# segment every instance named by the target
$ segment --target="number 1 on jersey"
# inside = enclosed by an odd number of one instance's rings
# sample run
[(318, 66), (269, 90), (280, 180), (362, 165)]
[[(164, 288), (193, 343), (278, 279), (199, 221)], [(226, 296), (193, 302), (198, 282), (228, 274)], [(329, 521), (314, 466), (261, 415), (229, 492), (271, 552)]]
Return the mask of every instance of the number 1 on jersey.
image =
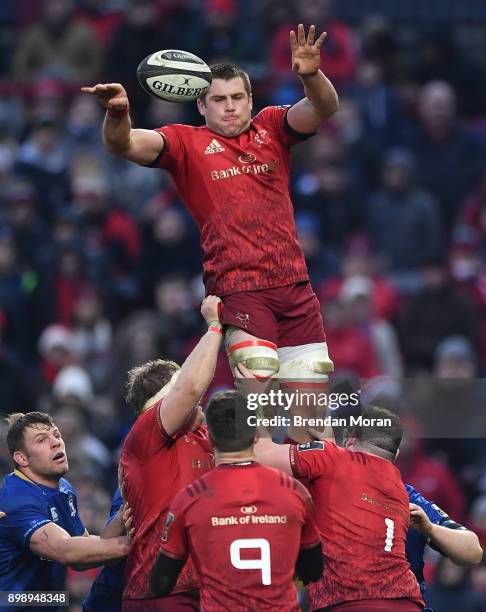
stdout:
[(384, 549), (386, 552), (390, 552), (392, 550), (393, 544), (394, 530), (395, 526), (393, 520), (389, 518), (385, 518), (385, 523), (387, 527), (386, 533), (386, 537)]
[[(232, 565), (238, 569), (260, 569), (262, 577), (262, 585), (271, 585), (271, 562), (270, 547), (269, 542), (265, 539), (261, 538), (259, 539), (242, 539), (234, 540), (230, 546), (230, 557)], [(261, 555), (259, 559), (241, 559), (240, 550), (249, 548), (261, 550)]]

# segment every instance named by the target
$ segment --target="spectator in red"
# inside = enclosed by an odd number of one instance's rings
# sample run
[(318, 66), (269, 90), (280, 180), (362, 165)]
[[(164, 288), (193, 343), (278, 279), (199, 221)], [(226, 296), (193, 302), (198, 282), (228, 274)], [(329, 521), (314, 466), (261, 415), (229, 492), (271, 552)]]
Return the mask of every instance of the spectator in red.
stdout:
[(465, 496), (459, 484), (454, 475), (444, 463), (427, 456), (425, 449), (425, 442), (422, 428), (417, 419), (410, 414), (402, 418), (405, 434), (401, 444), (397, 464), (401, 472), (403, 481), (412, 485), (423, 494), (426, 498), (431, 500), (460, 522), (465, 520)]
[[(357, 43), (353, 31), (349, 27), (332, 16), (333, 8), (333, 0), (307, 0), (303, 2), (294, 0), (297, 22), (307, 24), (312, 23), (316, 25), (317, 31), (327, 31), (328, 35), (325, 47), (322, 51), (322, 63), (328, 76), (334, 83), (341, 84), (349, 83), (354, 76), (358, 64)], [(295, 25), (286, 23), (279, 26), (274, 33), (269, 51), (271, 70), (272, 74), (283, 75), (288, 75), (288, 53), (289, 41), (288, 32)]]
[(114, 10), (103, 0), (83, 0), (82, 4), (77, 13), (80, 22), (87, 24), (94, 33), (102, 48), (106, 49), (110, 44), (116, 29), (119, 25), (122, 19), (122, 11)]
[(348, 279), (356, 276), (367, 277), (372, 281), (372, 294), (373, 316), (380, 319), (393, 320), (398, 313), (399, 307), (399, 297), (395, 289), (387, 279), (378, 272), (375, 258), (371, 254), (368, 247), (357, 241), (352, 246), (345, 257), (342, 266), (342, 272), (340, 276), (336, 276), (323, 283), (319, 289), (319, 297), (322, 305), (329, 297), (338, 294), (344, 282)]
[(340, 298), (346, 311), (349, 324), (358, 328), (360, 332), (368, 338), (372, 345), (377, 361), (380, 372), (394, 384), (399, 383), (403, 375), (403, 365), (396, 332), (390, 323), (385, 319), (374, 316), (372, 298), (373, 282), (370, 278), (362, 276), (356, 276), (346, 279), (340, 290)]
[(357, 327), (349, 324), (342, 301), (338, 295), (328, 298), (323, 315), (326, 326), (326, 333), (327, 341), (332, 348), (335, 376), (356, 376), (362, 378), (371, 378), (380, 374), (379, 368), (371, 340)]
[(50, 387), (53, 383), (59, 371), (66, 366), (74, 365), (79, 361), (75, 351), (74, 338), (72, 334), (65, 326), (54, 324), (47, 327), (40, 336), (38, 345), (38, 349), (42, 359), (41, 368), (44, 386)]

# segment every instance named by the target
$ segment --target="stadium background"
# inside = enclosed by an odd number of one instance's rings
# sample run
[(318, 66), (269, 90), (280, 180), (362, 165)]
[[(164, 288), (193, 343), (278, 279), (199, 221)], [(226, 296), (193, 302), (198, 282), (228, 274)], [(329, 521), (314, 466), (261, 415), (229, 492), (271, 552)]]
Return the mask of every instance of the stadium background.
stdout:
[[(289, 71), (288, 31), (301, 21), (328, 32), (321, 65), (340, 93), (341, 108), (315, 139), (295, 149), (291, 184), (298, 228), (313, 284), (321, 300), (330, 349), (338, 373), (368, 379), (385, 375), (380, 391), (404, 413), (409, 435), (400, 461), (405, 479), (459, 520), (476, 529), (486, 544), (486, 393), (480, 379), (486, 368), (486, 4), (472, 0), (342, 0), (334, 5), (326, 0), (1, 0), (0, 11), (0, 412), (43, 410), (53, 413), (66, 441), (70, 464), (69, 478), (77, 488), (82, 517), (90, 533), (100, 532), (109, 510), (120, 445), (133, 417), (122, 396), (127, 369), (161, 354), (182, 362), (203, 330), (197, 306), (203, 295), (197, 232), (165, 174), (113, 158), (104, 151), (99, 134), (104, 113), (94, 98), (79, 93), (79, 86), (118, 81), (128, 87), (134, 125), (149, 128), (172, 122), (201, 122), (193, 105), (178, 105), (150, 99), (136, 84), (135, 68), (143, 57), (160, 48), (184, 48), (211, 62), (232, 59), (251, 73), (256, 110), (270, 104), (290, 104), (301, 96), (299, 84)], [(486, 609), (486, 568), (456, 571), (431, 556), (428, 568), (436, 610), (449, 610), (454, 597), (464, 612)], [(68, 583), (75, 611), (96, 572), (71, 572)], [(223, 355), (212, 389), (231, 384)], [(5, 444), (0, 447), (1, 474), (11, 469)], [(440, 433), (435, 426), (447, 412), (447, 428)]]

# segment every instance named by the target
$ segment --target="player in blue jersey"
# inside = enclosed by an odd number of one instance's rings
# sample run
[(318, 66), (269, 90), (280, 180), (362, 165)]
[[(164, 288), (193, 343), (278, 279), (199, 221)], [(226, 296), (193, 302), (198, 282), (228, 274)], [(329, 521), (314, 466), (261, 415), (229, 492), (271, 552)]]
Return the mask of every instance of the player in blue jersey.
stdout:
[(412, 569), (419, 583), (424, 600), (427, 602), (425, 582), (423, 573), (424, 563), (423, 558), (425, 548), (427, 544), (459, 565), (472, 565), (479, 564), (483, 557), (483, 552), (476, 534), (452, 519), (440, 508), (432, 502), (427, 500), (410, 485), (406, 485), (410, 503), (411, 527), (408, 532), (406, 544), (406, 554)]
[[(113, 565), (104, 567), (93, 583), (89, 592), (83, 603), (83, 612), (122, 612), (123, 575), (125, 566), (125, 560), (121, 560)], [(123, 504), (123, 499), (119, 488), (118, 487), (113, 497), (110, 513), (107, 523), (108, 525), (114, 520)]]
[[(8, 416), (7, 444), (16, 469), (5, 477), (0, 493), (0, 507), (7, 515), (0, 523), (0, 591), (63, 591), (67, 564), (79, 569), (102, 564), (107, 561), (124, 557), (130, 548), (125, 536), (108, 537), (121, 532), (121, 516), (101, 537), (89, 535), (79, 517), (75, 492), (69, 482), (63, 478), (68, 469), (68, 462), (61, 434), (50, 416), (40, 412), (16, 414)], [(24, 608), (16, 607), (2, 609), (17, 611)]]

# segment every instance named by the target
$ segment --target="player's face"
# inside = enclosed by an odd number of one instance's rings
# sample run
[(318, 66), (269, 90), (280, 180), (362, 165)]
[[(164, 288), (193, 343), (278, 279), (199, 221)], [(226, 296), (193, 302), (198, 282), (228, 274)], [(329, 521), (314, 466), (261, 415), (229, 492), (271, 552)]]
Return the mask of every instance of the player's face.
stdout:
[(229, 80), (217, 79), (213, 80), (204, 101), (198, 100), (198, 110), (205, 118), (207, 128), (216, 133), (228, 137), (237, 136), (247, 129), (250, 123), (252, 106), (252, 98), (246, 92), (243, 79), (239, 76)]
[(22, 458), (14, 454), (14, 458), (20, 466), (28, 468), (34, 476), (37, 476), (42, 479), (52, 480), (56, 480), (64, 475), (68, 470), (68, 462), (65, 450), (65, 445), (58, 428), (43, 424), (37, 424), (26, 428), (24, 432), (24, 452), (20, 454), (24, 457)]

